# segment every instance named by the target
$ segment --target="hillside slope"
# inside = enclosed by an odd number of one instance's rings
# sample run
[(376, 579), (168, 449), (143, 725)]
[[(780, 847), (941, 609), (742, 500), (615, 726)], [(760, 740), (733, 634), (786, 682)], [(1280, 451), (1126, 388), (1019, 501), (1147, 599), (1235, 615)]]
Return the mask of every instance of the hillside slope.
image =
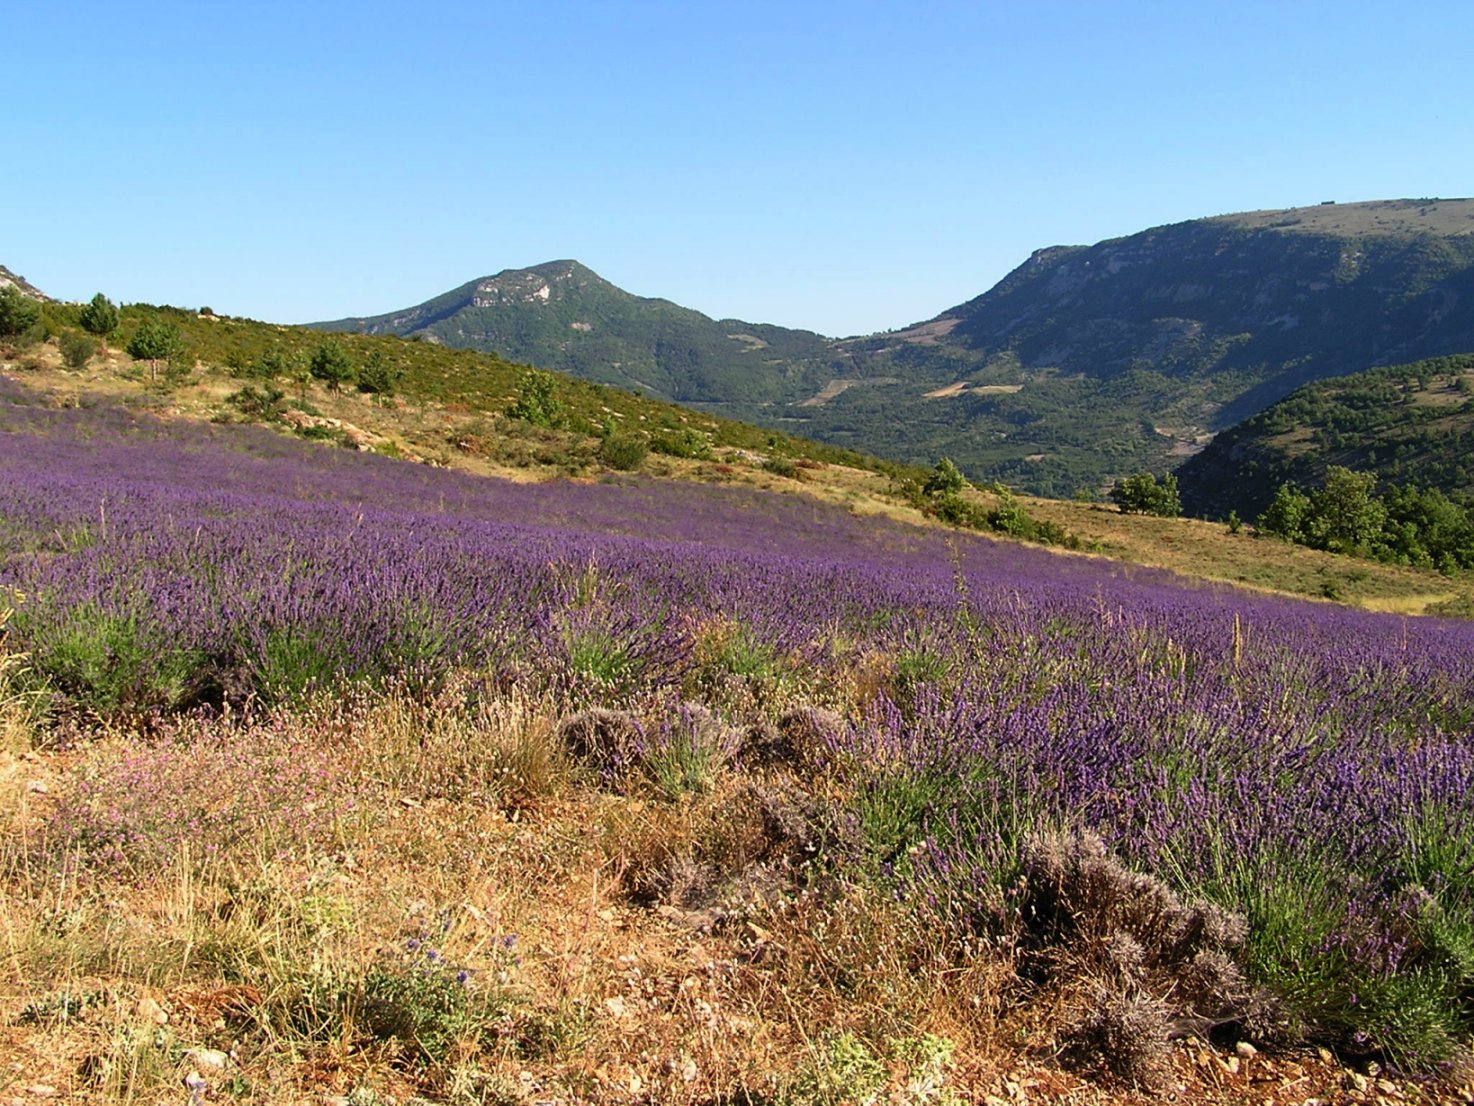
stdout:
[(1221, 516), (1231, 509), (1250, 519), (1265, 509), (1280, 484), (1289, 480), (1307, 487), (1318, 484), (1331, 464), (1374, 473), (1386, 482), (1436, 488), (1450, 495), (1474, 495), (1474, 354), (1372, 369), (1310, 384), (1223, 434), (1177, 471), (1185, 509), (1192, 515)]

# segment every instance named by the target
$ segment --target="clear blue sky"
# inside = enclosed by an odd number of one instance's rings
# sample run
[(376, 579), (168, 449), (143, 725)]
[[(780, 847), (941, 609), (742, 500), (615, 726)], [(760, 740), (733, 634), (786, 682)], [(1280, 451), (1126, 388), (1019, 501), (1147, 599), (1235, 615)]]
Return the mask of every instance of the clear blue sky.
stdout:
[(3, 8), (5, 169), (0, 174), (0, 261), (55, 296), (178, 304), (290, 323), (406, 307), (480, 275), (572, 256), (634, 293), (669, 298), (712, 314), (848, 334), (905, 326), (984, 291), (1041, 245), (1095, 241), (1201, 215), (1323, 201), (1474, 194), (1474, 3), (926, 2), (576, 2), (572, 0), (460, 3), (6, 3)]

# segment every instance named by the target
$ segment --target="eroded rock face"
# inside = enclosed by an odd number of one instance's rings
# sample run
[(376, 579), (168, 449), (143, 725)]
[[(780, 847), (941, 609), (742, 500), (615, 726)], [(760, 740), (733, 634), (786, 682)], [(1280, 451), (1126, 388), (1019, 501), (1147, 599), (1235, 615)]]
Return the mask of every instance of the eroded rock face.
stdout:
[(0, 266), (0, 287), (11, 286), (17, 288), (23, 295), (46, 302), (54, 302), (52, 298), (42, 292), (23, 277), (13, 272), (4, 266)]

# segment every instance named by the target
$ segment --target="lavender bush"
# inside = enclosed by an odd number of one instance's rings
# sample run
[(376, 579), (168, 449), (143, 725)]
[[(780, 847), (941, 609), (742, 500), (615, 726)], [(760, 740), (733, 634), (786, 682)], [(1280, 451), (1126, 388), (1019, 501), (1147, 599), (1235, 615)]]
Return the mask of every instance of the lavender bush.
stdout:
[[(395, 678), (428, 689), (469, 668), (498, 683), (535, 686), (576, 708), (617, 708), (717, 687), (711, 707), (781, 711), (783, 702), (730, 690), (800, 672), (817, 705), (842, 708), (804, 764), (825, 774), (850, 830), (849, 875), (879, 882), (960, 940), (1018, 943), (1025, 844), (1039, 833), (1097, 834), (1114, 858), (1246, 919), (1242, 968), (1279, 997), (1307, 1034), (1347, 1047), (1433, 1060), (1451, 1054), (1474, 1021), (1474, 624), (1389, 617), (1190, 584), (1158, 573), (854, 517), (801, 498), (627, 479), (601, 484), (511, 485), (282, 439), (260, 430), (160, 422), (108, 408), (50, 411), (7, 384), (0, 397), (0, 583), (15, 609), (11, 631), (63, 709), (120, 718), (215, 706), (288, 703), (316, 689)], [(646, 734), (679, 753), (664, 786), (679, 792), (735, 750), (695, 765), (689, 717)]]

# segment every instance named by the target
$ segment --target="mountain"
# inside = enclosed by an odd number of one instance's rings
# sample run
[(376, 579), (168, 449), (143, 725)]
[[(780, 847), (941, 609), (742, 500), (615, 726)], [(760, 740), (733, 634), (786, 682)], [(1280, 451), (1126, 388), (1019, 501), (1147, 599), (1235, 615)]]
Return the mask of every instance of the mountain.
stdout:
[(32, 298), (50, 302), (51, 298), (27, 281), (4, 266), (0, 264), (0, 287), (13, 286), (26, 295)]
[(1185, 511), (1205, 517), (1220, 517), (1235, 509), (1243, 518), (1254, 518), (1267, 507), (1279, 485), (1290, 480), (1308, 488), (1319, 484), (1331, 464), (1374, 473), (1384, 482), (1432, 487), (1456, 497), (1474, 497), (1474, 354), (1372, 369), (1310, 384), (1215, 438), (1205, 450), (1182, 465), (1177, 472)]
[(314, 324), (319, 329), (375, 334), (416, 335), (453, 347), (471, 348), (691, 405), (714, 404), (756, 405), (795, 402), (816, 390), (832, 375), (825, 367), (834, 354), (827, 340), (815, 333), (735, 320), (717, 320), (666, 300), (633, 296), (574, 260), (561, 260), (474, 280), (416, 307), (380, 316)]
[(902, 331), (843, 339), (731, 320), (717, 321), (666, 301), (632, 297), (576, 262), (564, 261), (484, 278), (405, 312), (320, 324), (325, 329), (408, 335), (490, 351), (911, 463), (951, 456), (974, 478), (1001, 479), (1035, 493), (1066, 495), (1140, 468), (1164, 472), (1199, 450), (1217, 432), (1259, 411), (1308, 382), (1373, 366), (1474, 350), (1474, 200), (1429, 199), (1338, 204), (1214, 217), (1160, 227), (1090, 246), (1056, 246), (1038, 251), (989, 291)]

